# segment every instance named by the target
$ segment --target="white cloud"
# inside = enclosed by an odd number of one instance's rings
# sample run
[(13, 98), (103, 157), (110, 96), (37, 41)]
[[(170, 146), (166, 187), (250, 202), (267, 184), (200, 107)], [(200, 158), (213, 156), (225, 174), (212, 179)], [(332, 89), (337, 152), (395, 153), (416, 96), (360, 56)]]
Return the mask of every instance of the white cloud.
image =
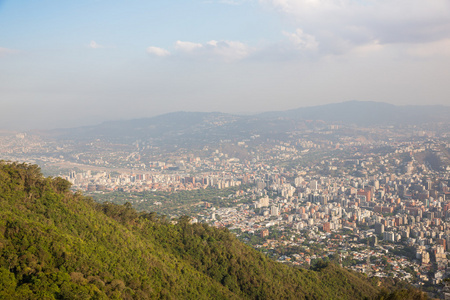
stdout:
[(203, 44), (184, 41), (176, 41), (175, 48), (182, 53), (187, 55), (196, 56), (209, 59), (215, 58), (219, 58), (229, 62), (242, 59), (248, 56), (252, 51), (250, 47), (241, 42), (237, 41), (218, 41), (212, 40)]
[(210, 51), (216, 55), (224, 58), (229, 61), (242, 59), (249, 55), (250, 51), (249, 47), (243, 43), (238, 41), (216, 41), (212, 40), (206, 44), (206, 50)]
[(382, 45), (376, 40), (371, 43), (364, 44), (356, 47), (352, 50), (352, 54), (354, 54), (363, 57), (367, 56), (371, 54), (376, 53), (383, 50), (386, 47)]
[(151, 46), (147, 48), (147, 53), (157, 56), (162, 57), (169, 56), (170, 54), (170, 52), (162, 48)]
[(105, 47), (92, 40), (89, 45), (89, 47), (92, 49), (96, 49), (103, 48)]
[[(327, 53), (341, 53), (350, 51), (355, 47), (377, 43), (381, 45), (394, 44), (424, 44), (441, 40), (450, 37), (450, 1), (446, 0), (258, 0), (263, 4), (278, 11), (285, 17), (287, 16), (294, 25), (303, 29), (302, 34), (306, 33), (314, 37), (321, 51)], [(291, 40), (297, 37), (287, 34)], [(304, 35), (300, 40), (306, 42)]]
[(199, 49), (203, 47), (203, 45), (202, 44), (185, 41), (178, 41), (175, 43), (175, 47), (178, 51), (179, 50), (186, 52), (191, 52), (197, 49)]
[(283, 32), (283, 35), (287, 36), (291, 42), (297, 49), (302, 50), (315, 50), (317, 49), (319, 44), (318, 43), (314, 36), (304, 33), (302, 29), (298, 29), (293, 33)]

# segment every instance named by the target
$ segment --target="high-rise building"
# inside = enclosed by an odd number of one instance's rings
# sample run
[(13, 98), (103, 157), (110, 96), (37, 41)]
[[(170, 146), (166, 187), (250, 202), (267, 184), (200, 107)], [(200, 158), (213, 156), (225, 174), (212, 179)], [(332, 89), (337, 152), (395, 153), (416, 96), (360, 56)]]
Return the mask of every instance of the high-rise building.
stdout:
[(322, 227), (324, 232), (329, 232), (327, 233), (331, 232), (331, 224), (328, 222), (324, 223), (323, 223)]
[(396, 241), (396, 237), (394, 233), (395, 232), (384, 232), (383, 235), (383, 239), (386, 241), (390, 242), (394, 242)]
[(259, 200), (259, 203), (262, 208), (263, 207), (268, 207), (269, 205), (269, 197), (267, 196), (264, 197)]
[(376, 223), (375, 226), (375, 233), (378, 234), (382, 234), (384, 233), (384, 229), (385, 229), (383, 224), (380, 223)]
[(279, 215), (279, 211), (278, 207), (274, 206), (272, 206), (271, 209), (271, 216), (277, 216)]

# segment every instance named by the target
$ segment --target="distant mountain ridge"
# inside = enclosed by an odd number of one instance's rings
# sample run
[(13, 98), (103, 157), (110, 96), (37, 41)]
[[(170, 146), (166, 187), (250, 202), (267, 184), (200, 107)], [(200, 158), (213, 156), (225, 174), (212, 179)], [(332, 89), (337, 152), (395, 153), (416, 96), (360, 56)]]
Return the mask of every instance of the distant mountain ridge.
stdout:
[(387, 125), (419, 123), (423, 123), (439, 121), (448, 121), (448, 115), (450, 112), (450, 107), (441, 105), (429, 106), (417, 106), (413, 105), (401, 106), (380, 102), (366, 101), (346, 101), (348, 102), (335, 103), (317, 106), (305, 107), (279, 112), (270, 112), (261, 114), (262, 116), (273, 117), (285, 117), (297, 119), (322, 120), (326, 122), (336, 122), (346, 124), (354, 124), (358, 126), (369, 126), (385, 124)]
[(265, 134), (269, 133), (280, 134), (296, 127), (302, 128), (305, 121), (322, 121), (328, 124), (342, 124), (363, 127), (385, 125), (418, 125), (426, 123), (449, 122), (450, 106), (398, 106), (386, 103), (363, 101), (348, 101), (346, 102), (299, 108), (285, 111), (275, 111), (252, 115), (235, 115), (217, 112), (173, 112), (149, 118), (105, 122), (99, 125), (66, 129), (49, 130), (45, 133), (58, 138), (79, 139), (90, 139), (97, 138), (116, 139), (132, 141), (139, 139), (163, 139), (167, 141), (192, 142), (210, 141), (215, 142), (226, 139), (230, 136), (239, 137), (247, 137), (252, 134)]

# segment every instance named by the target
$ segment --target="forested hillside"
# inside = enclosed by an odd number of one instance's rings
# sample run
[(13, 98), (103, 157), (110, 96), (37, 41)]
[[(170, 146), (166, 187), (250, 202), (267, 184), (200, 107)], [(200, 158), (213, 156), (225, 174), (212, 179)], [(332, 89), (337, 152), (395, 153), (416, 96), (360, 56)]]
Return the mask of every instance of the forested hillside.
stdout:
[(274, 262), (255, 250), (241, 243), (225, 229), (221, 230), (202, 224), (190, 224), (187, 217), (180, 218), (174, 223), (153, 213), (138, 213), (129, 205), (99, 204), (82, 195), (69, 192), (69, 182), (59, 178), (44, 178), (36, 165), (0, 163), (0, 299), (216, 299), (396, 299), (400, 295), (422, 299), (423, 295), (416, 290), (400, 291), (395, 295), (382, 292), (377, 280), (369, 280), (362, 275), (348, 271), (332, 264), (323, 266), (315, 271), (294, 268)]

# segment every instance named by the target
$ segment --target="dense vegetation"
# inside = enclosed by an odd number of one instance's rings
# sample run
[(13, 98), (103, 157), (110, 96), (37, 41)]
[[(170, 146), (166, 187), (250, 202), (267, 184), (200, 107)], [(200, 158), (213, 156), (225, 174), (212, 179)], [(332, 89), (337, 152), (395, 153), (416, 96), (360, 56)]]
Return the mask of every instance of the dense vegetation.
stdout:
[[(138, 213), (129, 205), (99, 204), (81, 195), (70, 192), (68, 182), (59, 178), (43, 178), (37, 166), (22, 164), (11, 164), (0, 162), (0, 299), (148, 299), (152, 298), (183, 299), (360, 299), (368, 298), (400, 299), (389, 293), (380, 294), (376, 280), (370, 281), (363, 276), (329, 264), (320, 265), (313, 270), (302, 270), (279, 264), (240, 242), (229, 231), (216, 229), (203, 224), (190, 224), (187, 217), (180, 217), (175, 224), (153, 213)], [(400, 291), (412, 295), (423, 297), (422, 293), (415, 291)]]
[(121, 205), (127, 203), (131, 203), (134, 208), (139, 211), (148, 211), (155, 212), (166, 215), (193, 215), (203, 210), (206, 202), (211, 204), (215, 207), (231, 207), (239, 203), (252, 203), (252, 200), (241, 197), (237, 200), (235, 196), (237, 191), (246, 190), (251, 186), (244, 184), (243, 186), (233, 187), (222, 189), (206, 188), (208, 189), (183, 190), (174, 192), (156, 191), (132, 192), (123, 192), (119, 191), (111, 192), (107, 192), (103, 194), (97, 193), (92, 193), (92, 197), (98, 202), (109, 202)]

